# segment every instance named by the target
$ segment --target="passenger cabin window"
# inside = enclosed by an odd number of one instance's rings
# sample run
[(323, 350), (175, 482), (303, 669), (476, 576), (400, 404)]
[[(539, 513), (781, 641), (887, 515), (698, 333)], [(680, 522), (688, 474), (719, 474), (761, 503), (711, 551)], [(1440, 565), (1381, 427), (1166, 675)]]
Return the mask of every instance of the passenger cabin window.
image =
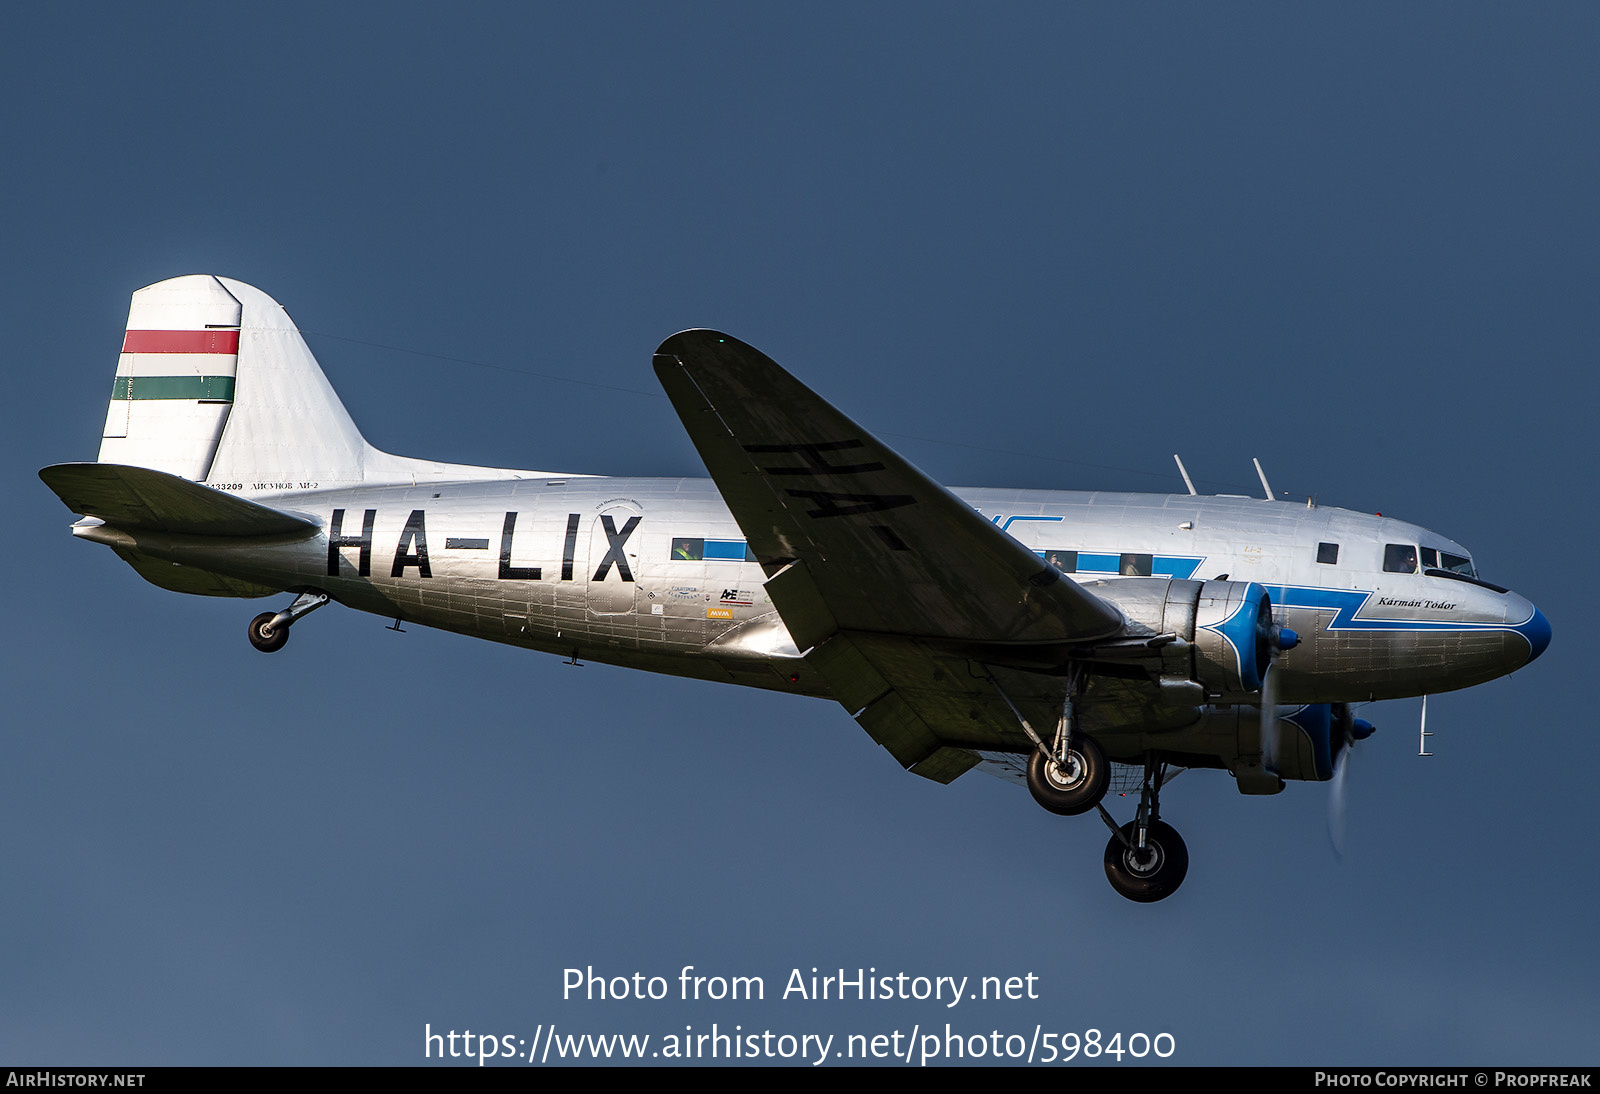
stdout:
[(753, 552), (746, 542), (731, 540), (707, 540), (703, 538), (682, 537), (671, 540), (670, 558), (675, 561), (757, 561)]
[(1121, 553), (1120, 558), (1119, 576), (1151, 576), (1153, 567), (1153, 555), (1140, 553)]
[(1383, 571), (1393, 573), (1415, 573), (1417, 568), (1417, 546), (1409, 544), (1388, 544), (1385, 548)]
[(1337, 565), (1339, 552), (1339, 544), (1323, 542), (1318, 545), (1316, 561), (1320, 564), (1331, 565)]
[(1078, 564), (1078, 552), (1071, 550), (1051, 550), (1045, 552), (1044, 559), (1063, 573), (1076, 573)]

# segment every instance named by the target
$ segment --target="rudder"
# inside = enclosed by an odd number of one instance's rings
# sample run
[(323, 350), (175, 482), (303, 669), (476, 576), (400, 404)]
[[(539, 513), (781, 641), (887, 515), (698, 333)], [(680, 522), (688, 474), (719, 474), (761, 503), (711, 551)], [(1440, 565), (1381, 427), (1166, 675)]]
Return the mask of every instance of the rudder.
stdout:
[(285, 309), (268, 295), (244, 283), (208, 275), (184, 275), (134, 292), (98, 461), (143, 467), (242, 492), (298, 490), (362, 482), (367, 446)]
[(133, 295), (98, 458), (99, 462), (146, 467), (202, 482), (208, 474), (232, 406), (236, 383), (242, 306), (215, 278), (205, 275), (176, 278), (138, 290)]

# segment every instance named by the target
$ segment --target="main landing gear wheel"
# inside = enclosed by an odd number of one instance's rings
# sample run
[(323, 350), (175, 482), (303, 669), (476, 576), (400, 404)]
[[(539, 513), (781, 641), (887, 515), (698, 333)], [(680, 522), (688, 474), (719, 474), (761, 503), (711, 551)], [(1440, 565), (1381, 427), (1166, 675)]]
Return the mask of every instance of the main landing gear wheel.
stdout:
[(1091, 738), (1082, 734), (1076, 734), (1063, 762), (1059, 763), (1036, 749), (1030, 756), (1027, 771), (1027, 783), (1034, 799), (1044, 808), (1059, 815), (1071, 816), (1089, 812), (1099, 803), (1107, 788), (1109, 776), (1109, 765), (1099, 745)]
[(289, 627), (286, 623), (275, 627), (272, 624), (278, 613), (272, 612), (264, 612), (253, 618), (248, 625), (248, 637), (251, 644), (259, 651), (266, 653), (276, 652), (286, 644), (289, 636)]
[(1108, 843), (1104, 857), (1105, 871), (1112, 886), (1122, 896), (1135, 902), (1150, 903), (1164, 899), (1180, 886), (1186, 875), (1189, 862), (1185, 844), (1175, 829), (1160, 820), (1150, 823), (1144, 849), (1137, 848), (1137, 822), (1128, 822)]

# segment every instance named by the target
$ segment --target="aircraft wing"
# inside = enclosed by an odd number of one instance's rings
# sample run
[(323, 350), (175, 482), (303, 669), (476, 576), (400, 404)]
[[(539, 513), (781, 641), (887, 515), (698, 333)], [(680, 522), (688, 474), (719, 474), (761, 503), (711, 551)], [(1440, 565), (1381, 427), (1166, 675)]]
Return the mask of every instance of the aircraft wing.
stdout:
[(726, 334), (694, 329), (668, 338), (655, 356), (656, 373), (757, 557), (772, 578), (798, 562), (837, 628), (968, 642), (1019, 644), (1079, 643), (1112, 635), (1124, 626), (1119, 610), (1073, 583), (758, 351)]
[(1004, 699), (1033, 708), (1028, 720), (1042, 734), (1053, 733), (1063, 685), (1047, 677), (1020, 673), (1033, 684), (1001, 695), (983, 666), (988, 652), (1005, 661), (1029, 648), (1083, 645), (1122, 634), (1122, 613), (1060, 573), (752, 347), (718, 331), (690, 330), (667, 338), (654, 359), (656, 373), (767, 577), (766, 588), (796, 643), (858, 721), (906, 767), (940, 781), (949, 781), (979, 761), (975, 747), (1028, 747)]

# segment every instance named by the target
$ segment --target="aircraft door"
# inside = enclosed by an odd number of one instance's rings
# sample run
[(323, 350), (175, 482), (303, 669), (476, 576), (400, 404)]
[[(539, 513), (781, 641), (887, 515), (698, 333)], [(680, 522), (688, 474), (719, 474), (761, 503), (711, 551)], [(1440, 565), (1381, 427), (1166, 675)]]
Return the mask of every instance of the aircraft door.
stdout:
[(612, 505), (594, 519), (590, 533), (587, 567), (587, 602), (591, 616), (614, 616), (631, 614), (635, 611), (639, 560), (638, 556), (639, 532), (642, 516), (634, 506)]

